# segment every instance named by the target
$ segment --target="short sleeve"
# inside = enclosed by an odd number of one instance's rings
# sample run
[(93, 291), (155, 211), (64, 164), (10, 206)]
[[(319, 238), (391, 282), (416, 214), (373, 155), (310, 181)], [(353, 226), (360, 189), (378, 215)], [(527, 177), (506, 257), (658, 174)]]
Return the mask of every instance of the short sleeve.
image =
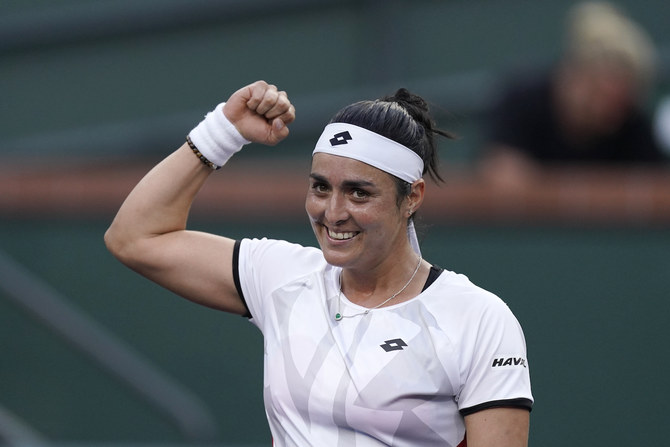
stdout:
[(495, 297), (480, 312), (477, 325), (466, 344), (470, 346), (462, 357), (466, 361), (462, 366), (464, 374), (463, 385), (458, 397), (459, 410), (464, 416), (485, 409), (495, 407), (519, 407), (532, 409), (533, 399), (530, 386), (530, 378), (525, 339), (521, 326), (506, 304)]
[(241, 239), (236, 256), (237, 269), (235, 273), (238, 292), (248, 308), (252, 322), (262, 330), (268, 307), (264, 301), (271, 298), (272, 292), (295, 279), (302, 276), (316, 265), (322, 262), (323, 258), (319, 250), (312, 247), (306, 247), (284, 241), (262, 238), (264, 239)]

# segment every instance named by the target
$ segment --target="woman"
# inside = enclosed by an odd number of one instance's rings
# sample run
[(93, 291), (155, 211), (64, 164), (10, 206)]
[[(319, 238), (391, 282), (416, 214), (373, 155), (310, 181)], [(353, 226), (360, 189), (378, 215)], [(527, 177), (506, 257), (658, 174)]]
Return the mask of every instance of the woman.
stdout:
[(305, 208), (321, 249), (264, 239), (233, 239), (186, 230), (186, 221), (192, 200), (209, 175), (247, 142), (273, 145), (285, 138), (296, 113), (285, 93), (261, 80), (241, 89), (213, 111), (188, 135), (187, 143), (151, 170), (126, 199), (105, 236), (107, 247), (126, 265), (187, 299), (220, 310), (248, 316), (265, 337), (265, 406), (275, 446), (383, 445), (526, 446), (532, 401), (523, 334), (512, 313), (499, 298), (471, 284), (466, 278), (431, 265), (421, 257), (411, 220), (424, 198), (424, 173), (439, 177), (434, 134), (446, 134), (435, 129), (424, 101), (401, 89), (394, 98), (353, 104), (339, 112), (325, 129), (314, 151)]

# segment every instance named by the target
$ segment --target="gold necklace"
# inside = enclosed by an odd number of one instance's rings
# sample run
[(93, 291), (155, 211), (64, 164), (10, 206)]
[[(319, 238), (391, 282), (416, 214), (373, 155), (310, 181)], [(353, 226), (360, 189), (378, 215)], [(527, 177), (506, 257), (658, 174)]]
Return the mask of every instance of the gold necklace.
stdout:
[(342, 273), (340, 274), (339, 281), (340, 282), (338, 295), (337, 302), (338, 303), (337, 308), (338, 310), (334, 317), (335, 321), (339, 321), (345, 318), (349, 318), (358, 316), (363, 315), (367, 315), (371, 311), (376, 309), (382, 306), (392, 300), (406, 289), (412, 281), (416, 275), (421, 265), (422, 257), (419, 255), (419, 259), (415, 269), (409, 280), (407, 282), (402, 288), (392, 295), (387, 299), (381, 303), (377, 305), (362, 312), (356, 314), (350, 315), (343, 315), (340, 310), (341, 304), (341, 296), (342, 292), (341, 287), (341, 279)]

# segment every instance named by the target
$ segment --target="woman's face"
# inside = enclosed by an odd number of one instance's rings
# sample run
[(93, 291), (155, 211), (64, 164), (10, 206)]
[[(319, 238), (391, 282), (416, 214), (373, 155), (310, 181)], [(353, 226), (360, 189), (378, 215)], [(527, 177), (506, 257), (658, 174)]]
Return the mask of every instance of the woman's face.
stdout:
[(380, 170), (357, 160), (317, 152), (313, 157), (309, 188), (306, 200), (306, 208), (313, 230), (328, 263), (346, 268), (373, 268), (389, 258), (393, 252), (407, 242), (407, 198), (398, 207), (395, 181), (392, 176)]

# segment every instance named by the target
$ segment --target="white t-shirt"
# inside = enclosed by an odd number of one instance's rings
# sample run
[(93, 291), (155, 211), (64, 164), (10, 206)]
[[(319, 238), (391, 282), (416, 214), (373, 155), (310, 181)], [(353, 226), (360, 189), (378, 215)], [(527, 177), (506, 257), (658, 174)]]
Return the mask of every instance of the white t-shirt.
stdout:
[(446, 270), (418, 296), (406, 302), (373, 310), (368, 314), (336, 321), (334, 314), (352, 315), (365, 311), (338, 294), (341, 269), (327, 264), (320, 250), (276, 240), (243, 239), (236, 247), (234, 271), (239, 292), (247, 304), (253, 323), (262, 331), (264, 338), (264, 402), (275, 446), (431, 446), (458, 446), (465, 438), (464, 415), (494, 406), (516, 406), (530, 409), (533, 403), (523, 331), (507, 305), (496, 296), (474, 285), (464, 276)]

